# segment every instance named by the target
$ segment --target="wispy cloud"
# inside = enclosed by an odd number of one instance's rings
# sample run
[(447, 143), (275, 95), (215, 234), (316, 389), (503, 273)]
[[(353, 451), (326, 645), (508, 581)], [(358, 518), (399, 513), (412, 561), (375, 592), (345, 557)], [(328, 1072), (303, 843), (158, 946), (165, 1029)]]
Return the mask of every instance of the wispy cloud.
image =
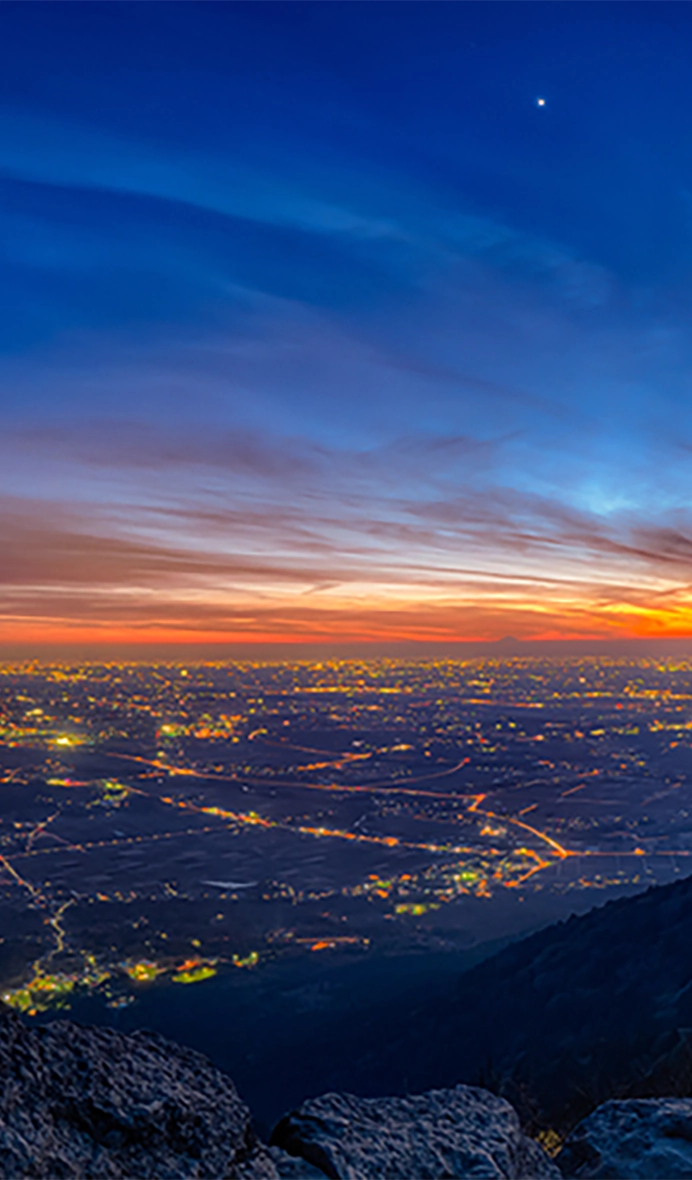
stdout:
[[(102, 429), (100, 448), (90, 442), (91, 427), (79, 438), (56, 430), (23, 433), (18, 442), (47, 447), (51, 456), (78, 463), (86, 440), (88, 458), (134, 477), (127, 502), (59, 503), (8, 497), (1, 506), (0, 567), (3, 571), (0, 601), (5, 630), (79, 631), (80, 625), (152, 638), (164, 634), (317, 639), (329, 633), (348, 638), (491, 638), (496, 632), (538, 636), (610, 634), (684, 629), (691, 615), (692, 518), (648, 519), (623, 513), (606, 518), (497, 484), (496, 448), (472, 439), (404, 439), (373, 454), (308, 448), (301, 439), (293, 455), (289, 440), (180, 438), (134, 448), (128, 435)], [(202, 493), (180, 477), (201, 470), (230, 480)], [(468, 482), (466, 490), (440, 495), (450, 471)], [(166, 500), (146, 479), (152, 473), (166, 480)], [(245, 483), (242, 497), (233, 479), (239, 471)], [(418, 479), (415, 498), (407, 485)]]
[[(113, 30), (114, 59), (44, 42), (28, 74), (5, 63), (18, 97), (0, 108), (0, 243), (8, 293), (0, 300), (0, 594), (6, 635), (17, 632), (170, 635), (487, 637), (500, 634), (583, 634), (692, 628), (689, 593), (692, 540), (687, 439), (692, 437), (692, 311), (683, 279), (688, 249), (670, 199), (688, 163), (644, 177), (637, 149), (623, 147), (628, 119), (589, 97), (603, 71), (590, 69), (578, 119), (554, 78), (555, 100), (535, 119), (533, 31), (521, 55), (508, 48), (492, 84), (480, 49), (465, 59), (464, 87), (459, 82), (458, 40), (425, 32), (467, 20), (465, 6), (440, 6), (421, 23), (416, 8), (374, 15), (402, 50), (382, 57), (377, 39), (358, 41), (343, 6), (291, 8), (261, 20), (252, 7), (135, 8)], [(98, 6), (82, 16), (80, 37), (99, 47), (110, 16)], [(165, 61), (141, 46), (160, 44), (150, 20), (169, 29)], [(203, 39), (180, 36), (191, 20), (208, 29)], [(656, 142), (674, 104), (661, 102)], [(320, 39), (349, 51), (324, 58)], [(404, 64), (411, 59), (422, 67), (415, 87)], [(582, 47), (587, 61), (601, 43), (594, 37)], [(235, 37), (209, 36), (229, 21)], [(133, 20), (144, 40), (122, 32)], [(131, 86), (117, 73), (128, 60)]]

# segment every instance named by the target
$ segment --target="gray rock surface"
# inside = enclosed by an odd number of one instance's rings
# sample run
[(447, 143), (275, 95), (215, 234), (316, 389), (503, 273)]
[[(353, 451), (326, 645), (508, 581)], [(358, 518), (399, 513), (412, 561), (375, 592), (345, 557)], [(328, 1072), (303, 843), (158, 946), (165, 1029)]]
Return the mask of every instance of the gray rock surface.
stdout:
[(692, 1178), (692, 1098), (612, 1100), (599, 1107), (575, 1128), (556, 1159), (564, 1176), (584, 1178), (621, 1178), (627, 1180), (671, 1180), (681, 1177)]
[(324, 1180), (324, 1173), (319, 1169), (300, 1157), (293, 1157), (279, 1148), (273, 1146), (266, 1149), (276, 1168), (278, 1177), (282, 1180)]
[(64, 1020), (43, 1028), (28, 1028), (17, 1015), (6, 1009), (0, 1011), (0, 1178), (136, 1177), (140, 1180), (231, 1176), (243, 1164), (248, 1177), (279, 1177), (275, 1161), (260, 1147), (252, 1130), (249, 1110), (239, 1097), (231, 1080), (216, 1069), (201, 1055), (145, 1031), (126, 1036), (108, 1028), (86, 1028)]
[(318, 1166), (331, 1180), (449, 1180), (466, 1177), (512, 1180), (560, 1177), (559, 1170), (539, 1145), (522, 1134), (516, 1112), (507, 1102), (481, 1089), (460, 1085), (452, 1089), (438, 1090), (415, 1096), (369, 1099), (333, 1093), (306, 1102), (281, 1120), (272, 1134), (271, 1143)]

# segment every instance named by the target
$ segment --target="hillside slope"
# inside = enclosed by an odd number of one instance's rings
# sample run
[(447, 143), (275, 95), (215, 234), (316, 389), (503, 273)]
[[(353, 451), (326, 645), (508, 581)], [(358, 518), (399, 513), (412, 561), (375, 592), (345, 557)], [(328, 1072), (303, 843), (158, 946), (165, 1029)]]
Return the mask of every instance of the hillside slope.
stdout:
[(667, 886), (652, 888), (637, 897), (613, 901), (583, 916), (559, 923), (511, 946), (462, 975), (455, 994), (431, 1009), (427, 1004), (410, 1010), (380, 1060), (360, 1061), (360, 1069), (370, 1068), (370, 1086), (380, 1074), (391, 1078), (397, 1060), (407, 1088), (415, 1090), (461, 1082), (485, 1084), (511, 1098), (525, 1117), (569, 1126), (597, 1104), (613, 1096), (682, 1095), (692, 1093), (692, 877)]

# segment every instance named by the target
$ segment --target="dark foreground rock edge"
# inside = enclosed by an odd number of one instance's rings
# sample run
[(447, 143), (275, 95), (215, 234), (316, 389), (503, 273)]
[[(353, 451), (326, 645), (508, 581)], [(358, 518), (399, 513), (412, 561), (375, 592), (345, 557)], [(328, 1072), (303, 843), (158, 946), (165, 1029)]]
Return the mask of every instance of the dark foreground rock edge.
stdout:
[(330, 1094), (308, 1101), (282, 1119), (272, 1133), (270, 1142), (315, 1164), (327, 1177), (372, 1180), (384, 1177), (467, 1177), (558, 1178), (562, 1174), (540, 1146), (522, 1133), (516, 1111), (507, 1102), (479, 1088), (461, 1085), (452, 1089), (436, 1090), (416, 1096), (381, 1098), (360, 1098), (345, 1094)]
[(463, 1085), (412, 1096), (371, 1099), (333, 1093), (309, 1100), (280, 1120), (267, 1146), (255, 1135), (250, 1112), (229, 1078), (198, 1053), (149, 1032), (129, 1034), (62, 1021), (41, 1028), (29, 1027), (12, 1010), (0, 1008), (0, 1178), (159, 1180), (268, 1180), (331, 1177), (337, 1180), (450, 1180), (467, 1177), (492, 1180), (540, 1180), (544, 1177), (692, 1177), (692, 1099), (656, 1099), (606, 1103), (575, 1129), (555, 1162), (521, 1130), (518, 1115), (509, 1103), (482, 1089)]
[(634, 1178), (651, 1178), (655, 1180), (676, 1180), (680, 1177), (692, 1177), (692, 1099), (680, 1098), (611, 1100), (603, 1104), (579, 1124), (567, 1139), (557, 1159), (564, 1176), (592, 1180), (605, 1180), (609, 1177)]
[[(88, 1028), (63, 1020), (41, 1028), (28, 1028), (17, 1015), (6, 1009), (0, 1012), (0, 1177), (157, 1177), (223, 1177), (256, 1159), (258, 1167), (266, 1152), (253, 1131), (250, 1113), (229, 1078), (213, 1067), (204, 1056), (147, 1031), (126, 1035), (108, 1028)], [(268, 1161), (268, 1176), (275, 1174)]]

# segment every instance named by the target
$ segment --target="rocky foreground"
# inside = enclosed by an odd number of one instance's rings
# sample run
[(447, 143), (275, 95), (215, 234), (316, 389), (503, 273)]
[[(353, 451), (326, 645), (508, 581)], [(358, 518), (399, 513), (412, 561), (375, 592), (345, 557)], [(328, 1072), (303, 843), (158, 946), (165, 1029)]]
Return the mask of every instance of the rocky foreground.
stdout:
[(105, 1178), (174, 1180), (200, 1177), (230, 1180), (266, 1180), (331, 1177), (337, 1180), (448, 1180), (465, 1177), (511, 1180), (569, 1177), (692, 1177), (692, 1099), (639, 1100), (607, 1103), (577, 1127), (555, 1162), (521, 1130), (518, 1117), (511, 1104), (482, 1089), (463, 1085), (408, 1097), (369, 1099), (333, 1093), (306, 1102), (279, 1122), (266, 1146), (253, 1131), (251, 1115), (230, 1080), (201, 1055), (148, 1032), (125, 1035), (107, 1028), (86, 1028), (64, 1020), (43, 1028), (28, 1028), (13, 1011), (0, 1010), (0, 1178)]

